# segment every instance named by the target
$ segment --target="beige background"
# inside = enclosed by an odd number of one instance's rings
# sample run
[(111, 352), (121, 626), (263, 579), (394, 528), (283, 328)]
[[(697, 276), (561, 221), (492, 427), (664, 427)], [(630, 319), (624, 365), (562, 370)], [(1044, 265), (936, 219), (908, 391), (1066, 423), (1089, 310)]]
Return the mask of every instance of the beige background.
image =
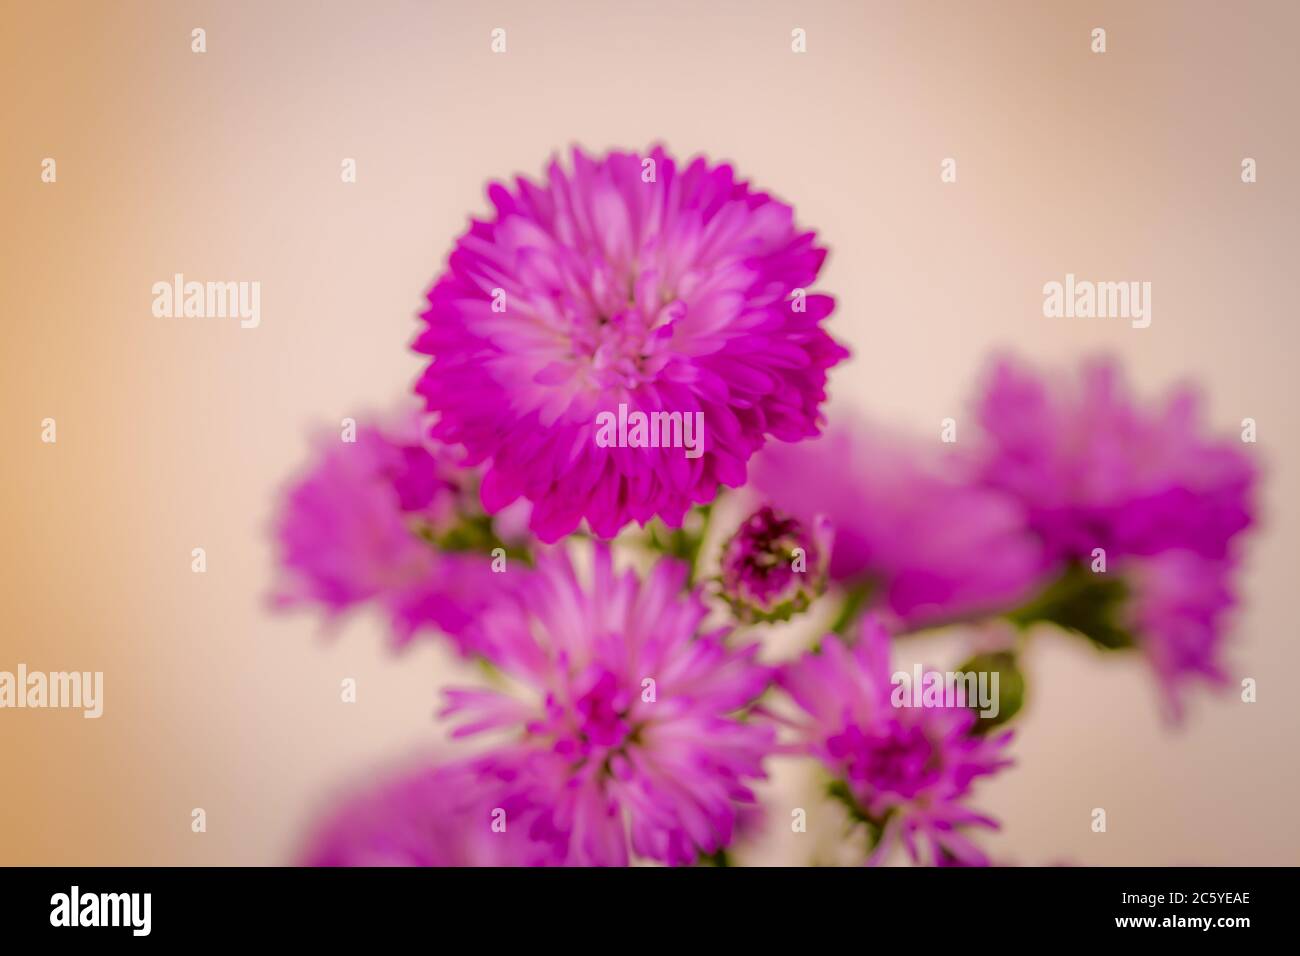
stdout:
[[(393, 758), (439, 746), (434, 693), (454, 667), (428, 643), (397, 659), (381, 651), (378, 621), (359, 617), (328, 643), (312, 618), (268, 616), (262, 603), (272, 565), (266, 530), (276, 493), (304, 455), (306, 427), (383, 406), (406, 389), (420, 365), (406, 350), (421, 297), (490, 177), (537, 170), (556, 148), (665, 145), (681, 156), (703, 151), (789, 199), (834, 250), (822, 284), (841, 301), (832, 328), (856, 353), (831, 379), (835, 399), (922, 430), (957, 415), (987, 352), (1001, 346), (1050, 362), (1101, 349), (1119, 353), (1147, 395), (1187, 376), (1208, 386), (1211, 422), (1226, 433), (1255, 416), (1268, 469), (1264, 529), (1251, 546), (1231, 656), (1234, 673), (1259, 679), (1258, 704), (1200, 695), (1182, 732), (1162, 726), (1147, 672), (1065, 640), (1038, 642), (1030, 661), (1034, 698), (1015, 750), (1021, 766), (982, 787), (978, 803), (1007, 822), (991, 845), (999, 858), (1029, 863), (1300, 863), (1297, 595), (1296, 231), (1300, 7), (1288, 2), (1208, 3), (522, 2), (502, 3), (3, 3), (0, 27), (0, 269), (1, 668), (104, 670), (106, 715), (96, 722), (65, 711), (0, 711), (0, 863), (275, 863), (287, 860), (309, 815), (338, 786)], [(1040, 287), (1065, 275), (1153, 282), (1154, 324), (1139, 332), (1118, 321), (1043, 319)], [(192, 278), (262, 282), (262, 325), (152, 317), (150, 286), (178, 271)], [(806, 850), (781, 834), (755, 861)], [(341, 678), (359, 680), (358, 704), (339, 704)], [(508, 29), (508, 54), (489, 53), (489, 30)], [(1109, 52), (1089, 53), (1091, 27), (1107, 28)], [(1240, 183), (1241, 157), (1258, 159), (1259, 183)], [(1108, 809), (1110, 832), (1090, 833), (1089, 810)], [(43, 417), (58, 419), (58, 445), (39, 442)], [(959, 183), (940, 184), (939, 162), (956, 157)], [(340, 183), (341, 158), (357, 158), (359, 183)], [(208, 573), (190, 573), (190, 548), (207, 548)], [(808, 54), (789, 52), (793, 27), (808, 30)], [(58, 183), (40, 183), (40, 161), (57, 158)], [(207, 810), (208, 833), (190, 833), (191, 808)], [(208, 53), (189, 52), (194, 26), (207, 29)]]

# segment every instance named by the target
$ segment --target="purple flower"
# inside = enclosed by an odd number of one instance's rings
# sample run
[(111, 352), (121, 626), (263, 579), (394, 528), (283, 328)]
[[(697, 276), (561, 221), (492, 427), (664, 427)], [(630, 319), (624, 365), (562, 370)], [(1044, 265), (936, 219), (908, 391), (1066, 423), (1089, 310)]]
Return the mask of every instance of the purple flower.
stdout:
[(777, 513), (769, 506), (763, 506), (744, 521), (723, 548), (720, 577), (721, 593), (739, 619), (745, 622), (787, 620), (794, 614), (805, 610), (824, 589), (830, 552), (831, 536), (827, 522), (820, 519), (807, 528), (797, 519)]
[(959, 828), (970, 827), (998, 828), (996, 821), (964, 805), (974, 780), (1011, 765), (1003, 753), (1013, 734), (1004, 732), (985, 737), (973, 733), (977, 715), (966, 707), (893, 707), (888, 633), (875, 616), (864, 620), (858, 645), (850, 650), (833, 634), (824, 639), (819, 653), (809, 653), (782, 669), (776, 680), (804, 713), (792, 722), (798, 748), (820, 759), (847, 789), (854, 813), (876, 828), (880, 837), (869, 862), (882, 862), (894, 847), (902, 844), (914, 863), (987, 865), (987, 857)]
[(1213, 685), (1223, 685), (1227, 679), (1219, 660), (1226, 616), (1236, 601), (1229, 584), (1232, 567), (1228, 562), (1210, 560), (1190, 551), (1176, 550), (1145, 558), (1126, 559), (1120, 567), (1130, 595), (1120, 612), (1120, 625), (1133, 635), (1162, 682), (1168, 714), (1178, 720), (1183, 714), (1181, 690), (1190, 679), (1199, 678)]
[(319, 825), (299, 859), (300, 865), (315, 867), (366, 866), (458, 867), (463, 866), (533, 866), (551, 863), (546, 845), (530, 840), (522, 829), (510, 827), (492, 789), (485, 787), (475, 765), (464, 762), (420, 769), (393, 776), (343, 802)]
[(1157, 554), (1170, 549), (1184, 549), (1218, 561), (1228, 555), (1230, 539), (1253, 523), (1252, 491), (1256, 469), (1239, 447), (1202, 437), (1195, 394), (1186, 389), (1173, 393), (1161, 408), (1149, 411), (1135, 405), (1114, 362), (1097, 359), (1084, 365), (1077, 377), (1043, 377), (1006, 359), (996, 364), (978, 403), (978, 418), (986, 439), (979, 470), (983, 483), (1014, 495), (1027, 508), (1030, 524), (1043, 540), (1050, 558), (1089, 558), (1094, 548), (1104, 548), (1109, 556)]
[(625, 865), (631, 853), (672, 864), (688, 864), (725, 846), (732, 838), (740, 806), (755, 802), (746, 780), (764, 776), (761, 762), (771, 746), (771, 728), (736, 716), (765, 689), (771, 673), (755, 663), (756, 646), (727, 647), (727, 630), (700, 631), (707, 612), (698, 592), (685, 592), (687, 566), (669, 559), (659, 562), (643, 583), (632, 571), (616, 575), (607, 546), (596, 545), (589, 583), (582, 582), (566, 554), (548, 553), (512, 595), (482, 613), (477, 641), (497, 667), (520, 686), (519, 695), (491, 690), (452, 690), (445, 713), (465, 720), (455, 735), (508, 730), (511, 739), (481, 760), (484, 778), (502, 789), (509, 819), (552, 848), (565, 864)]
[[(1054, 561), (1089, 569), (1075, 572), (1076, 580), (1097, 571), (1097, 581), (1117, 580), (1121, 596), (1099, 627), (1116, 627), (1143, 650), (1161, 678), (1171, 712), (1181, 714), (1180, 687), (1195, 676), (1219, 684), (1224, 676), (1218, 660), (1227, 612), (1234, 602), (1230, 581), (1235, 562), (1234, 538), (1253, 524), (1256, 468), (1237, 443), (1204, 437), (1198, 418), (1196, 395), (1184, 388), (1156, 409), (1142, 408), (1131, 398), (1116, 364), (1100, 359), (1085, 364), (1076, 377), (1043, 377), (1005, 359), (996, 365), (977, 408), (985, 437), (978, 464), (983, 482), (1024, 501), (1030, 523)], [(1096, 618), (1097, 595), (1084, 594), (1079, 600), (1093, 605), (1088, 619)], [(1097, 563), (1096, 548), (1104, 550), (1105, 567)], [(1065, 609), (1068, 618), (1081, 612), (1078, 607)]]
[(417, 415), (406, 415), (387, 426), (358, 426), (353, 443), (328, 434), (319, 438), (316, 459), (288, 493), (276, 521), (283, 577), (274, 598), (278, 606), (320, 605), (332, 616), (369, 601), (384, 607), (399, 645), (407, 642), (422, 627), (436, 627), (459, 639), (479, 607), (502, 588), (486, 553), (474, 553), (461, 545), (494, 542), (488, 518), (477, 511), (474, 474), (462, 466), (459, 452), (427, 441)]
[[(795, 226), (792, 208), (736, 178), (729, 165), (712, 166), (699, 157), (683, 169), (658, 147), (645, 156), (616, 151), (596, 160), (575, 149), (569, 171), (553, 160), (544, 182), (489, 186), (495, 213), (486, 221), (473, 220), (428, 296), (427, 326), (413, 347), (434, 357), (416, 387), (438, 419), (432, 431), (438, 440), (467, 447), (469, 464), (486, 466), (481, 498), (491, 514), (522, 497), (533, 503), (532, 528), (543, 541), (554, 542), (586, 521), (596, 534), (610, 538), (631, 520), (644, 524), (655, 515), (678, 527), (690, 506), (712, 500), (720, 485), (743, 485), (748, 461), (770, 436), (793, 442), (816, 434), (827, 370), (848, 354), (820, 326), (834, 308), (830, 296), (808, 294), (827, 252)], [(619, 414), (621, 404), (631, 416), (664, 413), (650, 429), (656, 448), (598, 443), (597, 416)], [(699, 456), (676, 440), (686, 421), (703, 423)]]
[(808, 523), (825, 518), (835, 533), (829, 573), (834, 581), (850, 584), (868, 583), (874, 588), (873, 599), (882, 602), (908, 627), (972, 612), (997, 609), (1018, 602), (1033, 586), (1042, 570), (1040, 548), (1026, 531), (1024, 511), (1015, 499), (999, 491), (973, 487), (959, 462), (923, 445), (852, 419), (834, 422), (822, 438), (796, 445), (775, 444), (762, 451), (753, 468), (753, 486), (765, 500)]

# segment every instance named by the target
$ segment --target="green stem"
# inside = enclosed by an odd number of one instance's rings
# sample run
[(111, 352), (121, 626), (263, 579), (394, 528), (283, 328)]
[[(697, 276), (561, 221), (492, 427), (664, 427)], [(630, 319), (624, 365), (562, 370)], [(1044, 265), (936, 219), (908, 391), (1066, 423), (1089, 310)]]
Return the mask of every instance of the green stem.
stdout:
[[(647, 527), (647, 538), (643, 539), (651, 551), (667, 555), (687, 563), (689, 567), (687, 587), (693, 587), (698, 576), (700, 555), (709, 530), (713, 507), (711, 503), (698, 506), (680, 528), (667, 528), (659, 518)], [(691, 530), (684, 526), (694, 515), (698, 515), (698, 528)]]
[(851, 820), (863, 826), (866, 837), (868, 857), (877, 848), (883, 835), (885, 825), (888, 821), (888, 811), (883, 818), (876, 818), (869, 814), (856, 798), (847, 784), (841, 780), (833, 780), (828, 787), (828, 794), (844, 806)]
[(698, 533), (690, 543), (689, 547), (688, 558), (690, 568), (688, 583), (693, 586), (697, 578), (699, 570), (699, 560), (704, 544), (707, 539), (713, 512), (713, 503), (708, 503), (699, 507), (701, 521)]
[(833, 632), (841, 636), (846, 636), (867, 605), (873, 589), (869, 582), (861, 582), (851, 587), (845, 595), (844, 602), (831, 628)]
[(1003, 616), (1025, 633), (1035, 623), (1047, 621), (1084, 635), (1102, 647), (1114, 649), (1133, 646), (1134, 638), (1123, 626), (1121, 611), (1129, 591), (1121, 577), (1092, 572), (1087, 566), (1076, 563), (1066, 567), (1057, 579), (1026, 604), (1007, 612)]

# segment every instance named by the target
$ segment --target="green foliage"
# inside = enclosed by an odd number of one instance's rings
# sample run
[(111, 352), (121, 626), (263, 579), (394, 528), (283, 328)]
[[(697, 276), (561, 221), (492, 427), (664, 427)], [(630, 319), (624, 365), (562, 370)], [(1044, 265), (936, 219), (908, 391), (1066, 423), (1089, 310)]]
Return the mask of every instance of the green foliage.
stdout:
[(1018, 665), (1016, 654), (1011, 650), (977, 654), (962, 664), (957, 670), (963, 673), (999, 673), (998, 711), (994, 716), (979, 716), (980, 704), (975, 701), (968, 702), (968, 706), (976, 712), (978, 720), (974, 732), (982, 734), (1008, 722), (1023, 708), (1026, 684), (1024, 676)]
[(848, 636), (867, 608), (874, 589), (871, 581), (864, 581), (852, 586), (844, 595), (844, 603), (834, 622), (831, 627), (831, 631), (843, 637)]
[(865, 828), (868, 842), (868, 851), (874, 850), (879, 843), (889, 814), (879, 818), (873, 817), (858, 801), (846, 782), (837, 779), (829, 783), (827, 790), (828, 795), (842, 804), (846, 809), (851, 820)]
[(1129, 595), (1128, 588), (1120, 577), (1091, 571), (1085, 566), (1073, 564), (1036, 599), (1007, 615), (1010, 620), (1023, 628), (1039, 622), (1048, 622), (1084, 635), (1100, 648), (1113, 649), (1132, 648), (1136, 639), (1120, 624), (1120, 612)]
[(492, 519), (484, 514), (463, 517), (458, 523), (440, 534), (436, 533), (427, 525), (420, 525), (416, 530), (420, 537), (439, 551), (451, 553), (474, 553), (489, 554), (496, 548), (503, 549), (508, 559), (515, 560), (531, 565), (531, 554), (524, 548), (506, 546), (495, 533)]
[(712, 511), (712, 504), (698, 506), (689, 513), (680, 528), (669, 528), (660, 518), (655, 518), (646, 526), (645, 537), (646, 545), (652, 550), (686, 562), (692, 568), (688, 583), (693, 583), (696, 579), (701, 548), (707, 535)]

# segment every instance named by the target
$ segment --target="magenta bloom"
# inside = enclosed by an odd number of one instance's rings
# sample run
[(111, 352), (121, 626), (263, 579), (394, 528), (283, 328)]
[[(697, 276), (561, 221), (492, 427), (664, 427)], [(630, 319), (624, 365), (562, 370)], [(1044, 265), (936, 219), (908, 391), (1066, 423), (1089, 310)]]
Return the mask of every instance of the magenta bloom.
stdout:
[(1108, 360), (1087, 363), (1076, 378), (1045, 377), (1005, 360), (996, 365), (978, 404), (979, 421), (987, 437), (980, 472), (985, 484), (1009, 492), (1025, 504), (1032, 525), (1053, 558), (1088, 558), (1094, 548), (1104, 548), (1109, 556), (1157, 554), (1170, 549), (1184, 549), (1217, 561), (1228, 555), (1230, 539), (1253, 523), (1252, 491), (1256, 472), (1249, 458), (1231, 442), (1207, 439), (1201, 434), (1196, 397), (1189, 389), (1174, 393), (1160, 409), (1147, 411), (1133, 403), (1118, 368)]
[(487, 517), (475, 518), (475, 475), (461, 466), (460, 453), (424, 439), (418, 416), (408, 415), (387, 426), (362, 425), (356, 429), (355, 442), (343, 442), (338, 435), (321, 435), (315, 461), (289, 492), (276, 521), (283, 575), (275, 600), (281, 607), (315, 603), (334, 615), (371, 601), (385, 608), (399, 645), (423, 627), (436, 627), (459, 639), (479, 607), (501, 590), (500, 575), (492, 574), (489, 554), (441, 549), (437, 542), (455, 537), (464, 526), (481, 528)]
[(893, 707), (888, 633), (875, 616), (865, 619), (857, 646), (850, 650), (833, 634), (824, 639), (820, 653), (810, 653), (782, 669), (776, 681), (805, 713), (793, 722), (799, 748), (819, 758), (849, 789), (857, 813), (879, 828), (880, 838), (869, 862), (881, 863), (894, 847), (901, 844), (916, 863), (986, 865), (987, 857), (960, 829), (964, 827), (998, 828), (996, 821), (965, 806), (973, 781), (1012, 764), (1003, 754), (1012, 734), (1009, 730), (986, 737), (972, 733), (977, 716), (967, 707)]
[[(489, 186), (494, 215), (472, 222), (428, 296), (427, 326), (413, 347), (433, 358), (416, 388), (437, 418), (434, 437), (467, 448), (469, 464), (486, 466), (481, 498), (490, 514), (522, 497), (533, 503), (532, 529), (550, 543), (586, 522), (597, 535), (610, 537), (631, 520), (643, 524), (656, 515), (676, 527), (692, 504), (712, 501), (720, 485), (743, 485), (748, 461), (770, 436), (792, 442), (816, 435), (827, 370), (848, 354), (820, 326), (834, 308), (830, 296), (809, 294), (827, 252), (796, 226), (792, 208), (736, 178), (731, 167), (696, 159), (683, 169), (660, 148), (644, 156), (616, 151), (596, 160), (575, 149), (571, 170), (552, 161), (545, 182)], [(631, 413), (698, 416), (703, 425), (702, 453), (689, 458), (684, 447), (603, 447), (597, 440), (597, 415), (617, 415), (622, 404)]]
[(829, 575), (838, 583), (871, 585), (873, 600), (888, 607), (906, 626), (921, 625), (951, 616), (1002, 608), (1018, 602), (1033, 588), (1042, 570), (1041, 550), (1026, 530), (1024, 511), (1015, 499), (1001, 492), (972, 486), (958, 462), (941, 454), (937, 437), (932, 448), (853, 419), (834, 422), (824, 437), (797, 445), (775, 444), (762, 451), (753, 468), (753, 486), (763, 499), (808, 523), (824, 517), (835, 533)]
[(625, 865), (632, 854), (673, 864), (687, 864), (730, 843), (740, 808), (755, 801), (746, 780), (764, 776), (761, 761), (771, 747), (771, 728), (736, 715), (766, 688), (771, 673), (755, 663), (756, 646), (728, 647), (726, 629), (700, 632), (707, 611), (698, 593), (683, 592), (688, 568), (672, 560), (660, 561), (643, 583), (632, 571), (616, 575), (606, 546), (597, 545), (589, 583), (583, 584), (566, 555), (549, 553), (508, 599), (483, 612), (478, 640), (494, 663), (520, 686), (520, 695), (490, 690), (449, 690), (447, 713), (465, 720), (455, 735), (508, 730), (511, 739), (483, 759), (484, 778), (502, 789), (511, 824), (525, 826), (534, 838), (550, 845), (566, 865)]
[(485, 788), (476, 769), (471, 763), (454, 763), (439, 767), (430, 767), (387, 778), (378, 785), (353, 796), (339, 806), (312, 835), (299, 865), (316, 867), (365, 866), (455, 867), (466, 866), (529, 866), (549, 864), (548, 847), (529, 839), (523, 829), (509, 827), (491, 789)]
[(1231, 566), (1228, 562), (1211, 560), (1189, 551), (1176, 550), (1145, 558), (1126, 559), (1120, 567), (1130, 596), (1121, 611), (1120, 625), (1132, 634), (1161, 681), (1168, 714), (1177, 719), (1183, 715), (1181, 692), (1185, 684), (1196, 677), (1216, 686), (1226, 683), (1226, 675), (1220, 663), (1226, 616), (1236, 602), (1230, 586)]
[(745, 622), (787, 620), (794, 614), (806, 610), (825, 587), (831, 542), (831, 533), (827, 522), (820, 520), (807, 528), (797, 519), (776, 512), (769, 506), (763, 506), (745, 520), (724, 546), (721, 564), (720, 591), (739, 619)]
[(1176, 391), (1160, 408), (1145, 410), (1131, 399), (1118, 368), (1111, 361), (1090, 361), (1075, 378), (1045, 378), (1005, 360), (996, 365), (979, 404), (979, 419), (986, 434), (979, 465), (983, 482), (1021, 499), (1050, 559), (1091, 567), (1094, 549), (1104, 549), (1108, 575), (1122, 580), (1127, 597), (1112, 623), (1127, 632), (1148, 657), (1162, 681), (1170, 711), (1180, 715), (1180, 685), (1197, 676), (1218, 684), (1224, 679), (1219, 659), (1227, 611), (1234, 602), (1230, 585), (1235, 559), (1234, 538), (1252, 525), (1255, 466), (1235, 441), (1205, 438), (1198, 419), (1196, 396), (1189, 390)]

